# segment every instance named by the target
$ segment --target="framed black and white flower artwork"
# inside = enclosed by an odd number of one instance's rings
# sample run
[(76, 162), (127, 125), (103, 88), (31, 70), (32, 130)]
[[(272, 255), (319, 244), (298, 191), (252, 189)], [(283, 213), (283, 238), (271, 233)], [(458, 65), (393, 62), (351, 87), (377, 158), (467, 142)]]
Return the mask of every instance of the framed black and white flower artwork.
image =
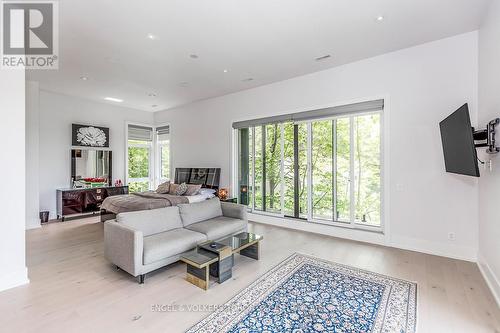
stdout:
[(98, 147), (105, 148), (109, 147), (109, 128), (103, 127), (84, 125), (76, 124), (72, 124), (72, 146)]

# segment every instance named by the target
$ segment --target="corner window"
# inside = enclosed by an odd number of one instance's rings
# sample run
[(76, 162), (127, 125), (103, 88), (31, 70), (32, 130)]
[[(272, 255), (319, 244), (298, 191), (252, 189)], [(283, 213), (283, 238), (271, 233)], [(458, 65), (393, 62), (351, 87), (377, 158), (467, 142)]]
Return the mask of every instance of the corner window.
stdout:
[(158, 178), (157, 182), (160, 184), (166, 181), (171, 179), (171, 173), (170, 150), (170, 126), (156, 127), (157, 154), (157, 172)]
[(128, 161), (127, 180), (130, 192), (141, 192), (149, 190), (152, 186), (151, 170), (152, 160), (152, 154), (153, 130), (152, 128), (133, 125), (128, 125), (127, 156)]
[(171, 178), (170, 130), (170, 126), (151, 127), (129, 124), (127, 127), (127, 176), (126, 182), (131, 193), (138, 192), (143, 192), (154, 189), (161, 183)]

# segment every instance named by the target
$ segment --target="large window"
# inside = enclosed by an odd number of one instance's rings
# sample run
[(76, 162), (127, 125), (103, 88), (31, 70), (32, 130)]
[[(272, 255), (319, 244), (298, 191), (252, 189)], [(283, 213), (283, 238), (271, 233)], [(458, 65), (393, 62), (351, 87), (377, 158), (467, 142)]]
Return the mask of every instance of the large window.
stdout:
[(380, 209), (381, 201), (380, 192), (381, 186), (380, 139), (380, 114), (370, 114), (353, 118), (352, 124), (354, 132), (353, 144), (354, 166), (354, 202), (355, 206), (354, 217), (357, 222), (370, 225), (380, 225)]
[(127, 127), (127, 182), (130, 192), (144, 192), (152, 189), (163, 181), (170, 179), (170, 135), (169, 126), (164, 126), (155, 128), (130, 124)]
[(140, 192), (149, 190), (152, 186), (152, 167), (152, 153), (153, 129), (148, 127), (129, 125), (128, 130), (128, 175), (127, 179), (130, 192)]
[(284, 119), (255, 120), (238, 124), (238, 186), (240, 190), (239, 201), (249, 206), (252, 211), (325, 223), (347, 223), (355, 226), (379, 227), (381, 223), (381, 136), (383, 101), (376, 101), (347, 107), (349, 112), (338, 112), (334, 107), (331, 113), (319, 118), (316, 114), (307, 119), (307, 113), (301, 113), (302, 119), (299, 121)]
[(159, 184), (171, 179), (171, 173), (170, 150), (170, 126), (166, 125), (166, 126), (157, 127), (156, 130), (157, 154), (157, 183)]
[(283, 162), (284, 174), (284, 215), (293, 217), (297, 216), (301, 218), (307, 218), (307, 212), (308, 208), (307, 199), (307, 185), (308, 181), (307, 172), (307, 124), (295, 124), (288, 122), (283, 124), (284, 132)]
[(263, 156), (261, 160), (262, 164), (263, 184), (263, 198), (264, 210), (271, 212), (277, 213), (281, 212), (281, 132), (281, 126), (277, 124), (262, 126), (263, 136), (263, 142), (262, 146)]

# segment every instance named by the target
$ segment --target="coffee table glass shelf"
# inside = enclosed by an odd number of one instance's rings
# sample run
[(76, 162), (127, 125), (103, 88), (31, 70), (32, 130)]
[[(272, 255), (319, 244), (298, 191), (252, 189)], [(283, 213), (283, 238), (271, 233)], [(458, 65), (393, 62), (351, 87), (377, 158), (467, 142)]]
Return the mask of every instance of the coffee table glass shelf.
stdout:
[(234, 264), (234, 254), (237, 253), (259, 261), (260, 254), (259, 243), (264, 237), (252, 233), (244, 232), (216, 241), (208, 241), (198, 245), (196, 249), (185, 253), (181, 256), (181, 260), (187, 264), (187, 281), (203, 289), (207, 290), (209, 287), (210, 276), (216, 277), (218, 283), (222, 283), (232, 277), (232, 268)]

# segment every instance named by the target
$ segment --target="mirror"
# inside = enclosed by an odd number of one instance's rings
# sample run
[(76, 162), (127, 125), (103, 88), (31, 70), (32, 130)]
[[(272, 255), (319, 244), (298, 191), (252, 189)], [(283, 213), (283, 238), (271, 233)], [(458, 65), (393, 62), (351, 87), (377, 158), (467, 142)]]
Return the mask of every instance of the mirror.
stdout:
[(71, 170), (71, 176), (78, 186), (80, 182), (83, 187), (84, 185), (83, 179), (94, 179), (90, 182), (100, 183), (103, 185), (111, 185), (112, 156), (112, 152), (107, 150), (73, 149), (71, 153), (71, 159), (72, 163)]

